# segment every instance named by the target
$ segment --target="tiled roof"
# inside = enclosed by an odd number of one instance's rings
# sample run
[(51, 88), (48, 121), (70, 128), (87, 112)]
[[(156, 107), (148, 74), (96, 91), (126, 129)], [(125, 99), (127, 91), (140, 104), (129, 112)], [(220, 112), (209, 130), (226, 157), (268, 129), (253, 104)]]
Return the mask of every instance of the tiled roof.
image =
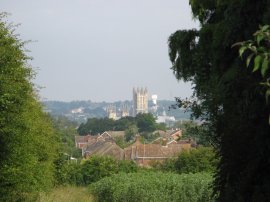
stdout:
[(87, 135), (85, 136), (75, 136), (75, 142), (80, 143), (88, 142), (90, 139), (96, 139), (97, 137), (98, 136)]
[(113, 142), (101, 141), (97, 141), (96, 143), (89, 145), (86, 147), (85, 152), (86, 156), (93, 155), (111, 156), (117, 159), (123, 159), (123, 155), (124, 153), (123, 149), (122, 149), (117, 145)]
[(172, 144), (165, 146), (164, 146), (157, 144), (139, 144), (141, 145), (131, 146), (129, 147), (124, 150), (125, 152), (125, 157), (126, 159), (133, 158), (130, 156), (134, 156), (136, 158), (168, 158), (176, 156), (180, 153), (182, 148), (181, 145), (177, 144)]
[(125, 135), (125, 131), (105, 131), (113, 137), (113, 138), (118, 137), (124, 137)]

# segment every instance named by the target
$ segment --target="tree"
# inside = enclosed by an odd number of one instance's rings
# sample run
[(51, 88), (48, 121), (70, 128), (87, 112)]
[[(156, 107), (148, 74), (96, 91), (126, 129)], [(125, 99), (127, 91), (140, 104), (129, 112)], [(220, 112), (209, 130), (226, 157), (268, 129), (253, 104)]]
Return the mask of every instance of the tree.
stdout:
[[(220, 157), (215, 183), (215, 190), (218, 194), (220, 201), (270, 201), (269, 193), (270, 181), (270, 165), (269, 160), (270, 128), (268, 123), (269, 105), (265, 101), (265, 87), (259, 84), (262, 75), (258, 73), (252, 74), (251, 69), (243, 68), (245, 64), (238, 56), (237, 49), (231, 46), (237, 42), (249, 40), (260, 25), (270, 23), (270, 0), (210, 1), (190, 0), (193, 16), (200, 21), (200, 30), (180, 30), (171, 35), (169, 39), (169, 55), (172, 62), (172, 69), (177, 79), (182, 79), (186, 81), (191, 81), (194, 85), (194, 96), (192, 101), (179, 100), (179, 106), (188, 105), (193, 111), (193, 117), (204, 119), (208, 126), (212, 140)], [(269, 77), (269, 72), (266, 72), (266, 77)]]
[(101, 119), (95, 118), (89, 118), (86, 123), (82, 123), (79, 127), (78, 129), (78, 133), (81, 135), (88, 135), (86, 134), (96, 135), (105, 131), (114, 130), (114, 126), (115, 122), (113, 119), (105, 118), (99, 118)]
[(55, 154), (57, 147), (57, 138), (52, 127), (50, 118), (43, 112), (41, 104), (38, 102), (38, 98), (31, 80), (34, 75), (32, 70), (27, 63), (29, 57), (26, 56), (24, 49), (24, 43), (20, 41), (14, 33), (14, 27), (6, 25), (4, 21), (5, 14), (0, 14), (0, 94), (0, 163), (0, 201), (34, 201), (40, 191), (49, 189), (53, 185), (54, 177), (54, 171), (53, 162), (55, 158)]
[(179, 156), (175, 162), (175, 171), (179, 173), (188, 173), (207, 172), (214, 172), (216, 168), (218, 160), (216, 157), (215, 153), (212, 148), (204, 147), (200, 147), (200, 148), (189, 151), (183, 151)]
[(81, 158), (81, 150), (76, 148), (75, 145), (75, 136), (77, 133), (76, 129), (77, 125), (77, 123), (71, 121), (67, 118), (63, 116), (56, 116), (51, 118), (55, 132), (57, 133), (59, 138), (59, 142), (60, 146), (59, 146), (61, 154), (62, 153), (66, 153), (76, 158)]
[(128, 142), (134, 139), (136, 134), (138, 133), (138, 127), (134, 124), (132, 125), (130, 125), (125, 131), (125, 140)]
[[(239, 50), (239, 54), (242, 58), (244, 54), (247, 55), (246, 60), (246, 65), (247, 67), (252, 66), (252, 72), (260, 71), (262, 76), (262, 80), (261, 80), (260, 84), (266, 87), (265, 98), (266, 96), (266, 103), (269, 104), (270, 88), (270, 78), (269, 74), (267, 75), (268, 70), (269, 71), (270, 67), (269, 63), (270, 55), (270, 28), (270, 25), (260, 26), (260, 29), (254, 33), (254, 40), (250, 40), (234, 44), (234, 46), (238, 44), (242, 46)], [(250, 65), (252, 60), (253, 61), (254, 65)], [(270, 123), (270, 113), (269, 115), (269, 125)]]
[(139, 113), (136, 117), (137, 126), (139, 130), (139, 132), (152, 132), (156, 129), (155, 120), (154, 116), (153, 115), (149, 113), (145, 113), (143, 114)]

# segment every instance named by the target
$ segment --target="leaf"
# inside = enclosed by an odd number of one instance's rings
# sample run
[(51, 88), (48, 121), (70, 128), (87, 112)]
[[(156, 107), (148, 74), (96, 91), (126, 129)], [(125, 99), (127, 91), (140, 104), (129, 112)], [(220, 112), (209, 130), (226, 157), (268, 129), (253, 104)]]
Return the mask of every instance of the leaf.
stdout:
[(269, 29), (270, 26), (269, 25), (265, 25), (262, 27), (261, 28), (262, 31), (267, 31), (265, 30)]
[(243, 54), (247, 48), (248, 47), (244, 46), (239, 49), (239, 54), (241, 58)]
[(250, 54), (247, 58), (246, 63), (247, 68), (249, 66), (250, 62), (254, 55), (254, 53)]
[(254, 65), (253, 72), (257, 71), (259, 68), (261, 64), (262, 60), (263, 59), (261, 55), (257, 55), (254, 60)]
[(240, 46), (241, 44), (241, 46), (245, 43), (243, 42), (236, 42), (238, 43), (234, 43), (231, 47), (232, 48), (236, 46)]
[(260, 45), (260, 43), (264, 38), (265, 37), (261, 34), (260, 34), (256, 37), (257, 39), (257, 44)]
[(262, 64), (261, 73), (264, 78), (268, 69), (268, 66), (269, 62), (267, 58), (264, 58), (264, 59)]

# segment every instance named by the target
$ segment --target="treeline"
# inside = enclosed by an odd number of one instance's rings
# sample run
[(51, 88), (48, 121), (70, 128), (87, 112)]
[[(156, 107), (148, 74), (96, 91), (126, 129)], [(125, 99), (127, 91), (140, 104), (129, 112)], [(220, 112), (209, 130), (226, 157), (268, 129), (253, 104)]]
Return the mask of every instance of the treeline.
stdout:
[(166, 128), (165, 124), (158, 124), (155, 122), (155, 118), (152, 114), (148, 113), (146, 114), (139, 114), (135, 117), (124, 117), (118, 120), (115, 120), (107, 118), (92, 118), (88, 119), (86, 123), (82, 123), (79, 127), (77, 132), (81, 135), (91, 134), (92, 135), (96, 135), (105, 131), (125, 131), (130, 135), (135, 134), (139, 132), (141, 133), (144, 132), (152, 132), (156, 130), (166, 130)]
[(50, 118), (43, 113), (41, 104), (39, 103), (36, 91), (31, 81), (34, 75), (34, 73), (27, 63), (29, 57), (25, 54), (24, 43), (18, 39), (14, 32), (12, 25), (8, 25), (4, 22), (5, 14), (0, 14), (0, 108), (0, 201), (26, 201), (35, 200), (40, 191), (49, 190), (54, 184), (54, 163), (58, 147), (58, 138), (54, 131)]

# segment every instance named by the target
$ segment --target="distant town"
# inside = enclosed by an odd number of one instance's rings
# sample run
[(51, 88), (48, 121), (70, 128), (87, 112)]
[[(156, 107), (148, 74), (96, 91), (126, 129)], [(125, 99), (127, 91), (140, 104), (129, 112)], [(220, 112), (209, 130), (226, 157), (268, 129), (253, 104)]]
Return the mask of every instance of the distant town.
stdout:
[(156, 123), (166, 123), (167, 126), (173, 125), (174, 122), (181, 120), (186, 120), (190, 119), (190, 112), (185, 109), (173, 108), (177, 101), (167, 100), (158, 100), (158, 95), (154, 94), (150, 96), (147, 88), (133, 88), (133, 95), (132, 100), (119, 101), (115, 102), (92, 102), (91, 100), (85, 101), (73, 101), (69, 102), (55, 101), (45, 101), (43, 102), (45, 110), (54, 116), (66, 116), (69, 120), (79, 122), (77, 123), (82, 123), (86, 122), (88, 118), (102, 118), (107, 117), (112, 119), (117, 120), (123, 117), (131, 116), (134, 117), (140, 113), (152, 113), (156, 118)]

